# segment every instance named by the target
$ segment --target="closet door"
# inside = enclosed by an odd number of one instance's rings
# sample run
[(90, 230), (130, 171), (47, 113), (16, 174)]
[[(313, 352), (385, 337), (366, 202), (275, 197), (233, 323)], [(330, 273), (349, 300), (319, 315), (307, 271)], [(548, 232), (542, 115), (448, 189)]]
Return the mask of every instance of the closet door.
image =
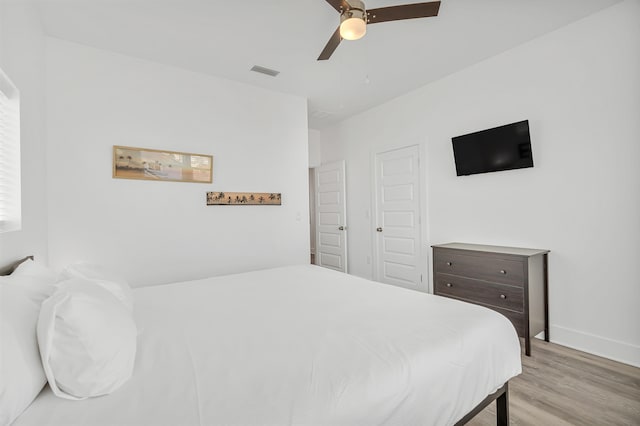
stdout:
[(419, 146), (412, 146), (376, 154), (375, 168), (376, 216), (374, 239), (376, 247), (376, 277), (378, 281), (403, 287), (426, 291), (426, 282), (422, 281), (420, 196), (420, 179)]
[(316, 264), (342, 272), (347, 272), (347, 255), (345, 185), (345, 165), (344, 160), (322, 165), (316, 169), (315, 175), (316, 191), (315, 199), (316, 237)]

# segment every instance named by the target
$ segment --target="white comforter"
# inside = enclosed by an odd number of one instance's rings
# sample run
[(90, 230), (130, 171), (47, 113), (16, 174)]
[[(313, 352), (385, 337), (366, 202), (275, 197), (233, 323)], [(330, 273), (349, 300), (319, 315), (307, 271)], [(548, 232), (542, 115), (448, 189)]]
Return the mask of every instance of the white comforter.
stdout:
[(139, 330), (138, 349), (134, 377), (114, 394), (83, 401), (70, 401), (56, 398), (47, 387), (14, 425), (283, 425), (445, 425), (455, 423), (483, 399), (521, 371), (519, 340), (508, 319), (488, 309), (444, 298), (377, 283), (306, 264), (135, 290), (135, 315)]

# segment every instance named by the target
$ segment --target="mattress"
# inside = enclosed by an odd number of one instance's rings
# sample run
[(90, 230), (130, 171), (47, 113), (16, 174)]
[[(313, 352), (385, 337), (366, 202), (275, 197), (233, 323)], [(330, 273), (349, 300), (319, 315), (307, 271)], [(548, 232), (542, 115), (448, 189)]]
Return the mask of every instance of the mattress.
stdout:
[(135, 317), (139, 331), (135, 375), (122, 388), (107, 396), (80, 401), (65, 400), (55, 397), (47, 386), (14, 425), (324, 425), (447, 425), (455, 423), (487, 396), (521, 371), (520, 346), (515, 330), (506, 318), (488, 309), (458, 301), (378, 283), (310, 265), (299, 265), (134, 290)]

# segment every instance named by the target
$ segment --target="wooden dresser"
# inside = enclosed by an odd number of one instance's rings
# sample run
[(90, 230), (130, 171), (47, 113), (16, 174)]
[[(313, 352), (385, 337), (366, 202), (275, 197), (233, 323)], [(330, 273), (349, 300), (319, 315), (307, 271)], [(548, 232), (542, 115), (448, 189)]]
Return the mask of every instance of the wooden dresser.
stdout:
[(545, 331), (545, 340), (549, 342), (548, 317), (548, 250), (456, 243), (433, 245), (434, 294), (449, 297), (484, 306), (503, 314), (512, 322), (519, 336), (525, 338), (525, 355), (530, 355), (530, 339), (541, 332)]

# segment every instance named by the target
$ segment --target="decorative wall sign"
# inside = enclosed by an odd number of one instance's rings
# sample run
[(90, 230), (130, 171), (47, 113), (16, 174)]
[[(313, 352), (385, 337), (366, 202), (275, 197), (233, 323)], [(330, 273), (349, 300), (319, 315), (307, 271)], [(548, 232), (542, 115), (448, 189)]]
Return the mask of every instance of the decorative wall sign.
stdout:
[(281, 205), (281, 193), (256, 193), (234, 192), (207, 192), (207, 205)]
[(213, 157), (208, 155), (140, 148), (120, 146), (113, 146), (113, 178), (187, 182), (206, 183), (212, 183), (212, 171)]

